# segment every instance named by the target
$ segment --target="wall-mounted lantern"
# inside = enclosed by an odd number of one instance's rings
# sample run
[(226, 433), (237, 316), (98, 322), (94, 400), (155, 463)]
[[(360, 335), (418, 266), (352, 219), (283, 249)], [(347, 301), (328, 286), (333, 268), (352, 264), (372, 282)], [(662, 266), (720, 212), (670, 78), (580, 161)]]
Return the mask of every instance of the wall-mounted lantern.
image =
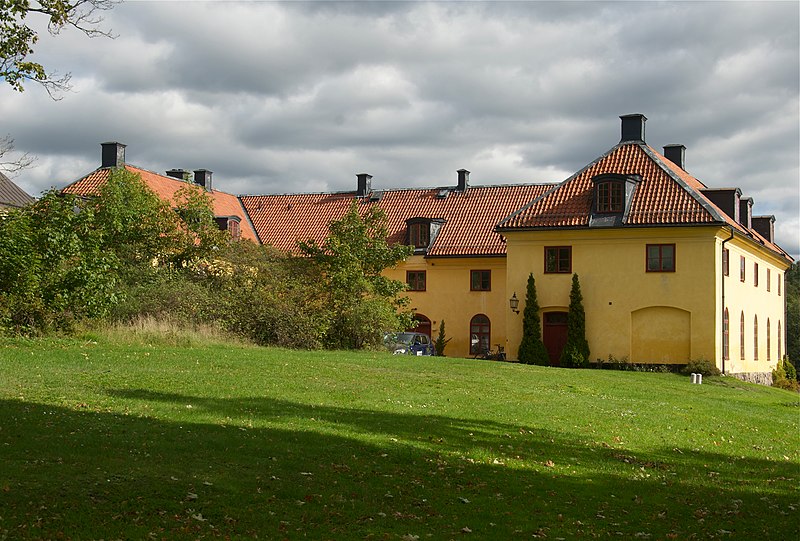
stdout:
[(513, 295), (509, 300), (510, 306), (510, 307), (513, 312), (517, 314), (519, 314), (519, 300), (517, 297), (515, 291)]

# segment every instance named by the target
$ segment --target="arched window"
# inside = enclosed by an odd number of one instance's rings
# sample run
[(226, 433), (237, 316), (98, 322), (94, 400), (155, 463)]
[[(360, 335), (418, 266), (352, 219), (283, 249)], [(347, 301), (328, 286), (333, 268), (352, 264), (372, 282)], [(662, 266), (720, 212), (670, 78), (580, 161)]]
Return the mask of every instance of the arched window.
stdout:
[(746, 332), (745, 327), (745, 316), (742, 310), (740, 320), (740, 360), (745, 360), (745, 336)]
[(726, 307), (724, 311), (723, 324), (723, 359), (728, 361), (729, 357), (729, 313)]
[(478, 314), (471, 319), (470, 326), (470, 353), (474, 355), (490, 351), (490, 321), (488, 317), (482, 314)]
[(754, 361), (758, 361), (759, 357), (758, 346), (758, 322), (757, 315), (755, 315), (754, 318)]
[(771, 361), (771, 342), (770, 335), (771, 329), (770, 320), (768, 317), (766, 328), (766, 350), (767, 362)]

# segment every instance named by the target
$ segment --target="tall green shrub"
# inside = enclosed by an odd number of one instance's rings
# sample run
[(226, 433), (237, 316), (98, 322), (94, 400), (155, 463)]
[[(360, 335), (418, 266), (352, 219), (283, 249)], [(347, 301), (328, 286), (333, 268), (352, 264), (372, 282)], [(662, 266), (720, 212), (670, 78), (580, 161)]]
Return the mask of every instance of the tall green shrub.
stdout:
[(434, 343), (436, 351), (436, 356), (445, 356), (444, 351), (451, 338), (446, 338), (445, 327), (445, 323), (444, 319), (440, 321), (438, 335)]
[(585, 322), (585, 313), (582, 301), (582, 295), (578, 275), (573, 273), (567, 322), (567, 339), (566, 344), (560, 358), (560, 363), (562, 367), (570, 367), (579, 368), (588, 366), (590, 351), (588, 343), (586, 339)]
[(527, 281), (526, 304), (523, 313), (523, 334), (518, 353), (519, 361), (525, 364), (532, 364), (545, 366), (549, 364), (549, 356), (542, 339), (541, 320), (539, 314), (539, 308), (534, 276), (530, 273)]

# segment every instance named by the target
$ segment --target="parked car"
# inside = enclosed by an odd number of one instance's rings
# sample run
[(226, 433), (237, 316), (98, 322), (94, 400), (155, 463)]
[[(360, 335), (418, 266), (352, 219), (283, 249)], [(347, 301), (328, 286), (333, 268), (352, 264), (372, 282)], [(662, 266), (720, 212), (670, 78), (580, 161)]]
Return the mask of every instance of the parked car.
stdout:
[(407, 355), (417, 355), (436, 356), (435, 346), (426, 334), (414, 332), (402, 332), (400, 333), (387, 333), (384, 337), (384, 343), (389, 351), (396, 355), (404, 354)]

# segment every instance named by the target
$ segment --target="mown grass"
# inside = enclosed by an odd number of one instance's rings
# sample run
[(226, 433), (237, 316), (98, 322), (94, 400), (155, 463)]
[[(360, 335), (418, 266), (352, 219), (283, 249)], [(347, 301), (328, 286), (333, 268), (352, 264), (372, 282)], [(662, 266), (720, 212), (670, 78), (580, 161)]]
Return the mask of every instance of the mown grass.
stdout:
[(302, 352), (231, 345), (176, 346), (115, 343), (101, 341), (0, 341), (0, 539), (194, 539), (214, 537), (284, 539), (563, 539), (609, 537), (629, 539), (797, 539), (800, 468), (800, 401), (796, 394), (717, 377), (698, 387), (679, 375), (553, 369), (483, 361), (393, 356), (376, 353)]

